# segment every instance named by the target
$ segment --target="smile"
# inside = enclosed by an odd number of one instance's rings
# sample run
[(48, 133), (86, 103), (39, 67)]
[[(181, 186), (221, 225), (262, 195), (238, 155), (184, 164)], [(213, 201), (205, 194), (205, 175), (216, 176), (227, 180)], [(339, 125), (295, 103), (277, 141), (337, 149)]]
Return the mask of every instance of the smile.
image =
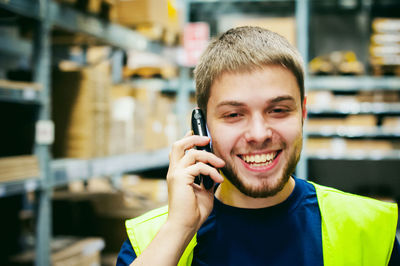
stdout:
[(277, 156), (278, 155), (280, 151), (275, 151), (273, 152), (257, 154), (251, 154), (239, 155), (240, 158), (247, 164), (248, 164), (253, 167), (261, 167), (270, 165)]

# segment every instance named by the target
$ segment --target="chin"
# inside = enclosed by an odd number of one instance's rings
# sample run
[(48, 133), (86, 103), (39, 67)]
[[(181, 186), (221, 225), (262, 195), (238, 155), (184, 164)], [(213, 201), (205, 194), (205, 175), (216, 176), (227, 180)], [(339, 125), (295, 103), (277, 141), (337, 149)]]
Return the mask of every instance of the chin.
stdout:
[(251, 182), (253, 180), (247, 180), (241, 175), (236, 174), (237, 172), (227, 165), (222, 171), (228, 180), (242, 193), (247, 196), (254, 198), (264, 198), (274, 196), (282, 190), (288, 182), (290, 177), (288, 174), (278, 175), (278, 177), (270, 177), (261, 179), (257, 179)]
[(235, 167), (229, 164), (226, 165), (222, 170), (227, 179), (242, 193), (247, 196), (255, 198), (265, 198), (274, 196), (284, 189), (295, 169), (295, 168), (300, 157), (300, 152), (294, 152), (287, 161), (287, 162), (284, 166), (280, 165), (281, 169), (277, 169), (276, 173), (268, 177), (257, 175), (247, 179), (246, 175), (239, 173)]

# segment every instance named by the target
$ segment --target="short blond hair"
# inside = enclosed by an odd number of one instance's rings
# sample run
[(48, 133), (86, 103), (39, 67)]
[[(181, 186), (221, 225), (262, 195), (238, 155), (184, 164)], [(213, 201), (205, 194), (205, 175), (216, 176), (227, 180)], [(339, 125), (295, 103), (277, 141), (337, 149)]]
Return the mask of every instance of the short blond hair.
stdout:
[(199, 62), (194, 71), (196, 87), (197, 106), (207, 113), (207, 105), (210, 95), (210, 89), (215, 80), (225, 72), (250, 72), (257, 69), (260, 69), (267, 65), (280, 65), (286, 68), (292, 72), (296, 78), (300, 90), (301, 102), (303, 104), (304, 94), (304, 78), (303, 61), (299, 52), (283, 37), (278, 34), (263, 28), (257, 27), (244, 26), (231, 29), (224, 33), (216, 39), (212, 40), (201, 57)]

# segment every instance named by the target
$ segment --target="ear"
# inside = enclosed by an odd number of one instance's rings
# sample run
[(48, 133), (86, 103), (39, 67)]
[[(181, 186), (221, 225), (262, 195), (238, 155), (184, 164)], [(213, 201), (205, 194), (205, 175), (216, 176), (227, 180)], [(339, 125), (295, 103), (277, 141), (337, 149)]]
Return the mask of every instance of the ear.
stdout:
[(305, 95), (304, 98), (302, 106), (302, 115), (303, 121), (306, 119), (307, 115), (307, 108), (306, 106), (307, 98)]

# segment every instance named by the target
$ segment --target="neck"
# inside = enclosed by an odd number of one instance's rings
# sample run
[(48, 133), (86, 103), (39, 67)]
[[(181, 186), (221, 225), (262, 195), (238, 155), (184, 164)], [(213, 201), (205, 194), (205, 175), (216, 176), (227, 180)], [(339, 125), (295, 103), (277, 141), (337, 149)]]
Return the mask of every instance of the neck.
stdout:
[(230, 181), (225, 178), (224, 182), (220, 184), (216, 191), (215, 196), (222, 202), (227, 205), (242, 208), (251, 208), (251, 209), (268, 207), (276, 205), (284, 201), (289, 197), (293, 190), (295, 186), (295, 181), (291, 176), (288, 181), (282, 190), (276, 194), (276, 195), (264, 198), (256, 198), (250, 197), (240, 192)]

